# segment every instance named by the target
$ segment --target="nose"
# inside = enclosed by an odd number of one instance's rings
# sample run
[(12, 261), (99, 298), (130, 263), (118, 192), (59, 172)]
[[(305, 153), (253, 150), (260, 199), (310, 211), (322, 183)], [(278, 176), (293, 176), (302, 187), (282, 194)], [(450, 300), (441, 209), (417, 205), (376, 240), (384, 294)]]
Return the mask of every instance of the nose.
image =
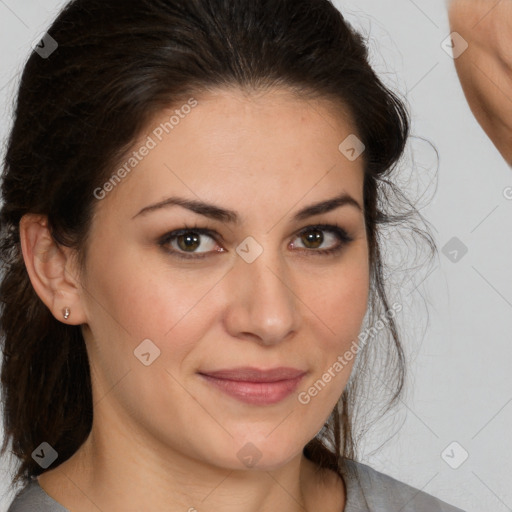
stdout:
[(226, 329), (233, 336), (238, 338), (253, 339), (264, 345), (274, 345), (291, 337), (298, 331), (300, 322), (299, 310), (300, 306), (300, 299), (294, 291), (293, 276), (290, 269), (277, 249), (266, 248), (250, 263), (251, 258), (237, 257), (233, 268), (226, 277), (229, 296), (229, 306), (225, 316)]

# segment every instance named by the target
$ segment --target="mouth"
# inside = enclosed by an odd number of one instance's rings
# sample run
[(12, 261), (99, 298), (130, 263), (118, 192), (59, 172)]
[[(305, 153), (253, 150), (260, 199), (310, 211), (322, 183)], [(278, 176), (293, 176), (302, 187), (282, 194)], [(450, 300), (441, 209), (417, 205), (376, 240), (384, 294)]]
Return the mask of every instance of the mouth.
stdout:
[(289, 396), (297, 387), (299, 383), (307, 372), (299, 369), (282, 367), (266, 370), (248, 367), (225, 370), (206, 372), (197, 372), (203, 380), (226, 394), (248, 404), (259, 405), (269, 405), (277, 403)]

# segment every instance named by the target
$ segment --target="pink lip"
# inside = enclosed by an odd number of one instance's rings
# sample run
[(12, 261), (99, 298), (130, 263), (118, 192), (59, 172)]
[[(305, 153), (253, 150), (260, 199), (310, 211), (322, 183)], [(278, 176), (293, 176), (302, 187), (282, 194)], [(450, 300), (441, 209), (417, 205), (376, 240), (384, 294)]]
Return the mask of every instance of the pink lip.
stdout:
[(207, 381), (226, 393), (246, 403), (261, 405), (267, 405), (277, 403), (292, 393), (297, 387), (300, 381), (307, 372), (298, 369), (281, 367), (269, 370), (260, 370), (256, 368), (244, 367), (227, 370), (222, 370), (205, 373), (198, 373)]
[(291, 379), (295, 378), (306, 373), (304, 370), (288, 367), (279, 367), (265, 370), (254, 367), (240, 367), (236, 368), (211, 371), (202, 371), (198, 373), (213, 377), (235, 381), (254, 382), (274, 382)]

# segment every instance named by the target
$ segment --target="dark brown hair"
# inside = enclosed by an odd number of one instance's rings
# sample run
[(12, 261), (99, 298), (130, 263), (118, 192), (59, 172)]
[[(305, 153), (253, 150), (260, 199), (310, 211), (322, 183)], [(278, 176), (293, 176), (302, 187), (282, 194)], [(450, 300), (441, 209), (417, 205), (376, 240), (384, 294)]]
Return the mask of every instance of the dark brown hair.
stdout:
[[(97, 202), (92, 192), (110, 179), (113, 169), (157, 112), (203, 92), (228, 86), (254, 92), (281, 86), (306, 98), (326, 98), (349, 111), (357, 137), (364, 143), (364, 203), (370, 262), (370, 318), (390, 309), (385, 288), (379, 233), (385, 225), (403, 224), (416, 210), (391, 213), (392, 194), (402, 197), (389, 178), (400, 160), (409, 137), (409, 118), (404, 102), (381, 82), (370, 66), (365, 42), (329, 0), (75, 0), (66, 5), (48, 31), (59, 47), (45, 59), (34, 51), (28, 58), (21, 77), (3, 166), (0, 252), (4, 269), (0, 286), (3, 362), (1, 372), (4, 431), (3, 455), (9, 450), (19, 461), (13, 484), (44, 472), (30, 454), (45, 440), (60, 454), (50, 469), (65, 461), (82, 445), (91, 429), (93, 412), (87, 352), (80, 326), (66, 325), (57, 321), (32, 288), (20, 247), (19, 221), (26, 212), (46, 215), (55, 242), (78, 250), (81, 268), (85, 268), (90, 222)], [(357, 459), (355, 415), (361, 376), (373, 340), (358, 353), (357, 367), (324, 428), (305, 447), (303, 452), (320, 466), (339, 471), (344, 458)], [(395, 319), (390, 317), (378, 339), (385, 340), (386, 387), (390, 396), (388, 408), (398, 400), (405, 381), (404, 355)]]

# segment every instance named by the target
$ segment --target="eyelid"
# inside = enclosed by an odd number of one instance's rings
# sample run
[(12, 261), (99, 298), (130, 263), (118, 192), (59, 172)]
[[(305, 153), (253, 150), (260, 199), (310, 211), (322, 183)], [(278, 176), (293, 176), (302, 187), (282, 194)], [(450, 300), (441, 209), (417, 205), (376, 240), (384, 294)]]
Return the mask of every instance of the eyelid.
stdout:
[[(207, 228), (200, 227), (196, 225), (192, 226), (187, 226), (185, 223), (185, 227), (170, 231), (159, 238), (158, 243), (168, 254), (184, 259), (202, 259), (212, 252), (196, 253), (191, 253), (187, 254), (186, 252), (178, 251), (174, 249), (166, 249), (163, 247), (184, 233), (193, 232), (203, 236), (205, 235), (210, 237), (217, 243), (218, 238), (224, 242), (224, 238), (214, 230)], [(223, 249), (220, 251), (212, 251), (216, 253), (226, 251)]]
[[(205, 235), (211, 238), (216, 242), (219, 239), (224, 242), (224, 238), (219, 233), (212, 229), (197, 226), (199, 225), (189, 226), (170, 231), (159, 238), (158, 243), (169, 255), (177, 257), (179, 259), (202, 259), (221, 252), (225, 252), (225, 248), (220, 250), (194, 253), (188, 253), (171, 249), (167, 249), (163, 247), (184, 233), (194, 232), (200, 235)], [(304, 227), (294, 233), (293, 237), (295, 238), (309, 231), (316, 229), (331, 233), (338, 239), (338, 243), (335, 247), (328, 249), (317, 249), (299, 248), (300, 252), (303, 252), (326, 256), (340, 252), (355, 239), (346, 230), (335, 222), (328, 224), (311, 224)]]

